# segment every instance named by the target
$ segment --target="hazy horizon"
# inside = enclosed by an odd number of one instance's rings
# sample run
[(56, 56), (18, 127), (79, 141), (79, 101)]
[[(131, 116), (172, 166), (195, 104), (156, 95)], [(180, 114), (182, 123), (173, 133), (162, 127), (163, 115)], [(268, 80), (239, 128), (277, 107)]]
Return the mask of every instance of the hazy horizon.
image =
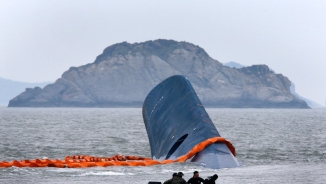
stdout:
[(228, 1), (156, 1), (142, 0), (133, 2), (97, 0), (93, 1), (33, 0), (29, 1), (3, 0), (0, 4), (1, 41), (0, 46), (0, 77), (23, 82), (37, 82), (54, 81), (62, 76), (60, 75), (72, 66), (78, 66), (94, 62), (95, 58), (108, 46), (125, 41), (131, 43), (159, 39), (172, 39), (178, 41), (186, 41), (200, 46), (213, 58), (222, 63), (233, 61), (248, 66), (255, 64), (266, 64), (276, 72), (282, 74), (287, 77), (295, 84), (297, 93), (320, 104), (325, 105), (326, 97), (326, 86), (323, 80), (326, 76), (325, 70), (326, 66), (326, 39), (324, 35), (326, 31), (326, 1)]

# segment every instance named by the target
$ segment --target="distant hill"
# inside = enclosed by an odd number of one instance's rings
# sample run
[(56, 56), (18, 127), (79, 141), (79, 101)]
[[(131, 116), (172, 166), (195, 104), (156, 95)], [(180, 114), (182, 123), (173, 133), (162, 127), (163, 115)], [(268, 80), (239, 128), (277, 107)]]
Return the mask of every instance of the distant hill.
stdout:
[(27, 88), (38, 86), (43, 88), (46, 85), (50, 83), (51, 82), (35, 83), (30, 83), (13, 81), (8, 79), (2, 78), (0, 76), (0, 106), (6, 106), (8, 105), (10, 100), (21, 93), (23, 91)]
[(233, 61), (229, 61), (231, 62), (224, 63), (223, 65), (231, 68), (235, 68), (239, 69), (240, 68), (247, 67), (245, 66)]
[[(301, 96), (297, 93), (296, 94), (295, 87), (294, 83), (291, 82), (290, 90), (292, 94), (293, 94), (303, 100), (307, 103), (309, 107), (316, 108), (323, 107), (323, 106), (311, 100)], [(239, 63), (232, 61), (229, 62), (225, 63), (222, 65), (232, 68), (239, 68), (237, 69), (245, 67), (247, 67)], [(271, 68), (269, 69), (272, 71), (274, 71)]]
[(291, 83), (289, 79), (281, 74), (276, 74), (265, 65), (255, 65), (238, 69), (227, 67), (212, 58), (199, 46), (186, 42), (179, 42), (172, 40), (161, 40), (149, 41), (131, 44), (126, 42), (115, 44), (106, 48), (101, 55), (98, 56), (94, 62), (78, 67), (72, 67), (61, 76), (55, 83), (47, 85), (43, 89), (38, 87), (34, 88), (28, 88), (22, 93), (11, 100), (8, 107), (132, 107), (141, 107), (146, 96), (153, 87), (163, 80), (173, 75), (183, 75), (187, 77), (193, 86), (203, 104), (207, 107), (257, 108), (309, 108), (305, 102), (291, 93), (290, 89)]
[(296, 94), (295, 87), (295, 86), (293, 82), (291, 82), (291, 86), (290, 87), (291, 93), (295, 95), (306, 102), (307, 103), (309, 107), (314, 108), (316, 108), (325, 107), (311, 100), (301, 96), (297, 93)]

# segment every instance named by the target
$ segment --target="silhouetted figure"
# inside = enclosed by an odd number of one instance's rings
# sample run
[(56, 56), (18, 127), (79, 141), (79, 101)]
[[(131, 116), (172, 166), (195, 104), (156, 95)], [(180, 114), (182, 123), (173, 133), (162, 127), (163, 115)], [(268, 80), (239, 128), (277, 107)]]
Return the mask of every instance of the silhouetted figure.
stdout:
[(215, 182), (218, 178), (218, 175), (217, 174), (213, 174), (215, 175), (208, 177), (209, 178), (205, 179), (204, 184), (215, 184)]
[(199, 172), (198, 171), (194, 171), (194, 173), (193, 177), (188, 180), (188, 184), (197, 184), (204, 183), (204, 179), (200, 177), (199, 176)]
[(178, 172), (176, 176), (174, 176), (175, 172), (173, 175), (173, 178), (164, 182), (163, 184), (187, 184), (187, 182), (182, 178), (183, 174), (182, 172)]

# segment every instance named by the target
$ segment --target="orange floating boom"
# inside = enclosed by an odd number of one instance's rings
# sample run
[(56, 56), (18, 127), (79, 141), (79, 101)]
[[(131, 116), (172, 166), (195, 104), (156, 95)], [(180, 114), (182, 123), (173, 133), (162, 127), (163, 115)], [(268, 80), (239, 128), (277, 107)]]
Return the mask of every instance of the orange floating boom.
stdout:
[(69, 168), (78, 168), (95, 167), (99, 166), (103, 167), (114, 166), (148, 166), (162, 164), (167, 164), (177, 162), (184, 162), (203, 150), (208, 146), (214, 143), (219, 142), (225, 143), (233, 155), (236, 156), (236, 152), (231, 142), (221, 137), (214, 137), (206, 140), (200, 143), (195, 146), (185, 155), (181, 156), (174, 160), (165, 160), (161, 161), (157, 160), (153, 160), (150, 158), (135, 156), (131, 156), (117, 155), (110, 157), (97, 157), (85, 155), (78, 155), (68, 156), (63, 160), (54, 159), (56, 160), (43, 159), (27, 160), (18, 161), (16, 160), (9, 162), (4, 161), (0, 162), (0, 168), (14, 167), (46, 167)]

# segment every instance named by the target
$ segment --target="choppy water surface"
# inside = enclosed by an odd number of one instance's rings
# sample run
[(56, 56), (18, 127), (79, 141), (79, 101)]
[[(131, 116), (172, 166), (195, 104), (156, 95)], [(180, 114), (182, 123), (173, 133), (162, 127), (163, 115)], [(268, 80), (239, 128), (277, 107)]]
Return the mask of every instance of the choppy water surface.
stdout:
[[(205, 168), (195, 163), (182, 163), (144, 167), (103, 167), (77, 169), (61, 168), (0, 168), (0, 183), (123, 183), (144, 184), (150, 181), (163, 181), (170, 178), (173, 172), (180, 171), (185, 173), (184, 178), (189, 179), (194, 170), (198, 170), (202, 178), (217, 173), (219, 176), (218, 183), (326, 183), (326, 109), (312, 109), (308, 110), (288, 109), (207, 109), (210, 116), (222, 136), (230, 140), (237, 149), (237, 158), (242, 166), (238, 168), (214, 170)], [(69, 108), (10, 108), (0, 107), (0, 160), (14, 160), (31, 159), (47, 157), (51, 159), (57, 158), (62, 159), (66, 156), (78, 154), (100, 156), (111, 156), (116, 154), (135, 155), (150, 157), (150, 150), (147, 136), (141, 114), (141, 109)]]

